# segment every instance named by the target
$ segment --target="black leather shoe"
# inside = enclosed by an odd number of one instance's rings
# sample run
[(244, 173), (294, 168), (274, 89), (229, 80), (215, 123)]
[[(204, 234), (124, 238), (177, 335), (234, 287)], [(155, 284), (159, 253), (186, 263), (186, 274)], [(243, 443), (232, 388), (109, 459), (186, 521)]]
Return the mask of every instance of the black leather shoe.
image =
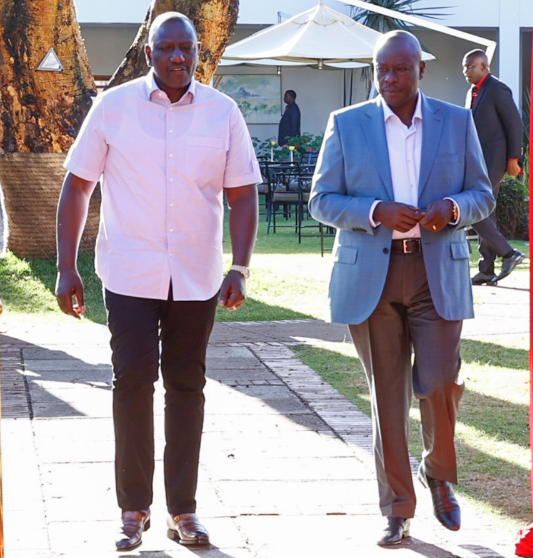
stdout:
[(496, 278), (496, 281), (502, 280), (510, 274), (525, 258), (525, 254), (524, 254), (518, 250), (515, 250), (512, 256), (502, 259), (502, 267), (500, 273)]
[(120, 551), (125, 551), (133, 549), (141, 545), (143, 532), (148, 530), (150, 526), (150, 510), (132, 511), (122, 511), (122, 525), (120, 533), (116, 540), (116, 548)]
[(438, 480), (425, 475), (419, 471), (418, 476), (419, 480), (425, 487), (430, 489), (433, 503), (434, 515), (444, 527), (452, 531), (457, 531), (460, 529), (461, 517), (460, 508), (453, 491), (451, 484), (447, 481)]
[(186, 545), (192, 545), (201, 546), (209, 544), (209, 535), (207, 530), (200, 523), (195, 513), (186, 513), (174, 516), (170, 515), (167, 519), (167, 523), (168, 529), (167, 534), (170, 539), (175, 540), (181, 544)]
[(478, 272), (471, 280), (473, 285), (481, 285), (486, 284), (495, 286), (498, 279), (495, 274), (487, 274), (483, 272)]
[(381, 546), (395, 545), (400, 543), (404, 537), (409, 536), (410, 520), (400, 517), (387, 517), (388, 525), (384, 531), (382, 538), (376, 543)]

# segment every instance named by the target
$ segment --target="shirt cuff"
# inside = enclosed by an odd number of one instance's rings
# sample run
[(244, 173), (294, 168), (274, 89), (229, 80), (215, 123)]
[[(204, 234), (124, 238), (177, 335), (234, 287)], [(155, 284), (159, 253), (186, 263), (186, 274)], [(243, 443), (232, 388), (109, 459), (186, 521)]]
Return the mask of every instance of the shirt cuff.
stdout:
[(453, 226), (457, 225), (460, 221), (461, 217), (460, 208), (456, 201), (453, 198), (449, 197), (445, 197), (444, 200), (451, 200), (455, 208), (457, 216), (457, 219), (454, 221), (450, 221), (449, 224)]
[(370, 225), (374, 228), (378, 227), (381, 223), (379, 222), (375, 222), (373, 218), (373, 216), (376, 206), (383, 200), (375, 200), (371, 206), (369, 214), (369, 221)]

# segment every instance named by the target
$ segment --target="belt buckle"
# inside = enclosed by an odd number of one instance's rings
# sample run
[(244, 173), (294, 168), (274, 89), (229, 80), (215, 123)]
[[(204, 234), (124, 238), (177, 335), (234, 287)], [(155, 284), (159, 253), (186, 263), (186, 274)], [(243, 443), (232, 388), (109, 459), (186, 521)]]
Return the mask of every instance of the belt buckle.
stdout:
[(413, 253), (418, 250), (411, 249), (409, 248), (410, 244), (410, 243), (414, 243), (416, 247), (416, 240), (412, 239), (402, 239), (402, 250), (404, 254), (409, 254)]

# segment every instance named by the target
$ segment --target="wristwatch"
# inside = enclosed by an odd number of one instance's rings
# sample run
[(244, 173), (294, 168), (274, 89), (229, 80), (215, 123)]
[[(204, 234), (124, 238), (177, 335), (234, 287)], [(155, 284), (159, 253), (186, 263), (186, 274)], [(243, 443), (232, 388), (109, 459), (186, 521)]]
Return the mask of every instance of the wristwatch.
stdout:
[(231, 265), (230, 270), (234, 270), (239, 272), (245, 279), (249, 278), (250, 274), (250, 270), (247, 266), (235, 265)]

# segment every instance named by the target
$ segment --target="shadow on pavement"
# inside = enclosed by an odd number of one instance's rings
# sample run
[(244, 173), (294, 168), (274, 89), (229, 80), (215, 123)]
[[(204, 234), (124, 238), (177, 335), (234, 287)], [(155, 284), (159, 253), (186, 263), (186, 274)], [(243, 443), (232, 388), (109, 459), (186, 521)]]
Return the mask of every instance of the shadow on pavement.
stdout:
[[(192, 548), (180, 545), (177, 542), (180, 552), (189, 551), (191, 555), (201, 557), (206, 555), (210, 558), (234, 558), (234, 556), (225, 552), (224, 552), (214, 545), (202, 548)], [(134, 555), (143, 558), (175, 558), (164, 551), (140, 551)], [(132, 558), (132, 553), (124, 553), (122, 554), (116, 554), (117, 558)]]
[[(82, 384), (87, 388), (88, 399), (94, 394), (93, 390), (111, 390), (112, 374), (110, 363), (90, 364), (61, 350), (54, 350), (28, 343), (6, 335), (1, 335), (1, 342), (3, 346), (8, 344), (12, 346), (11, 353), (15, 350), (19, 357), (6, 359), (5, 350), (2, 350), (2, 367), (3, 373), (8, 371), (13, 376), (17, 375), (24, 377), (24, 383), (19, 382), (20, 389), (24, 389), (27, 393), (28, 413), (30, 417), (49, 418), (76, 417), (90, 416), (87, 412), (73, 404), (76, 401), (68, 400), (74, 386)], [(57, 387), (50, 384), (52, 382), (57, 383)], [(4, 383), (2, 389), (6, 389)]]
[(460, 547), (471, 552), (473, 554), (482, 558), (506, 558), (492, 549), (484, 546), (478, 545), (460, 545)]

